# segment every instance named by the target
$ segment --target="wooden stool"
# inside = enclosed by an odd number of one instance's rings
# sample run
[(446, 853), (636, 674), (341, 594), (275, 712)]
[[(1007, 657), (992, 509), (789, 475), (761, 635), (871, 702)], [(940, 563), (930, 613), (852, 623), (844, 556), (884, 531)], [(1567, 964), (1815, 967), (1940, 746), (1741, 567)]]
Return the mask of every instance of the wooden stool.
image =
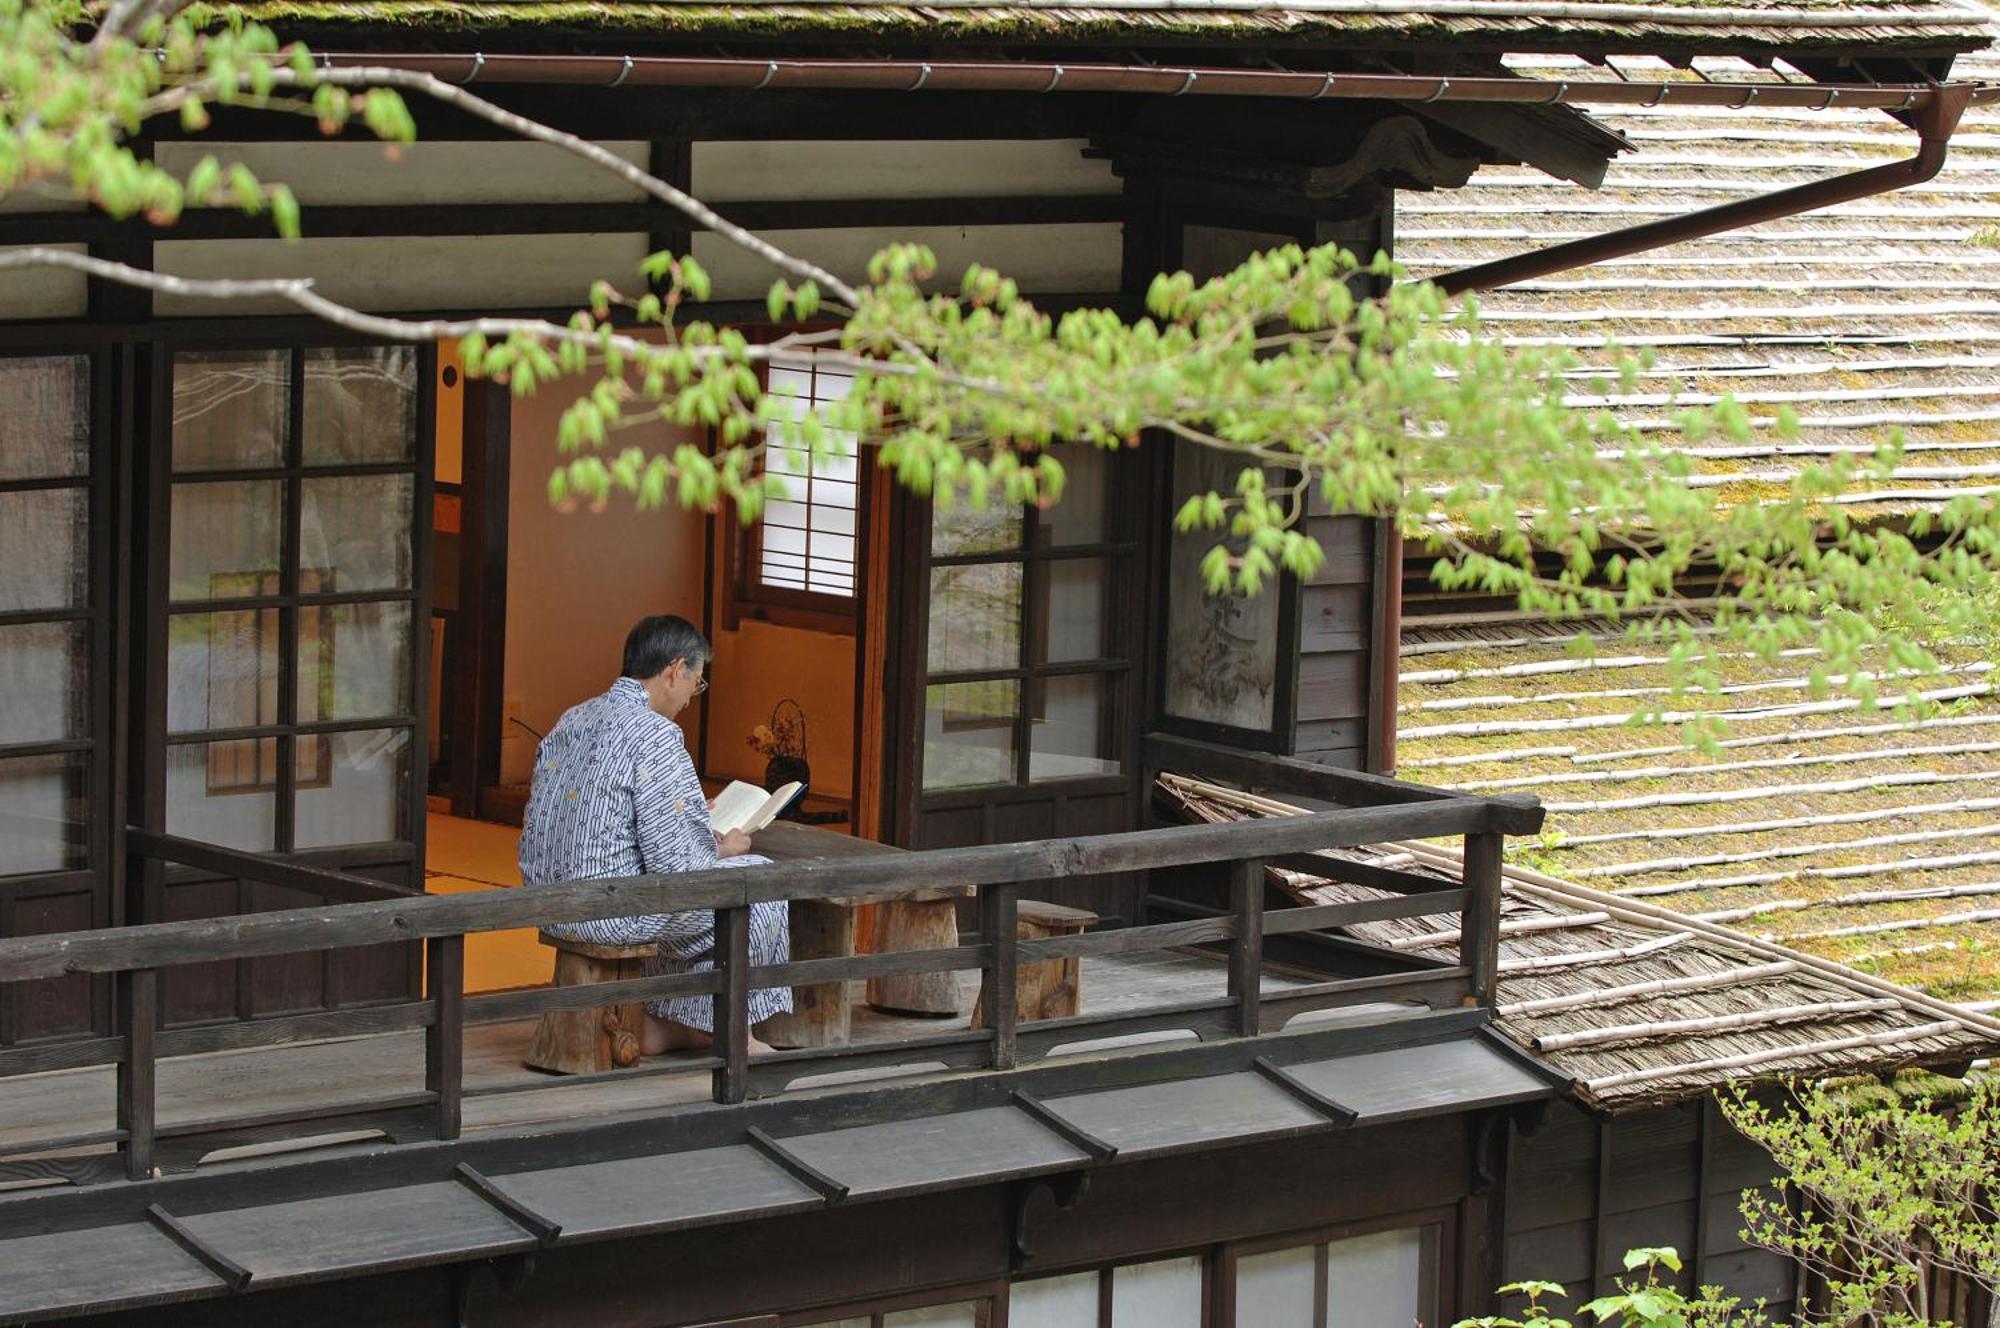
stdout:
[[(876, 954), (900, 951), (955, 948), (959, 942), (955, 893), (939, 898), (892, 899), (876, 906), (872, 949)], [(955, 1017), (959, 1012), (959, 981), (954, 971), (890, 975), (868, 980), (866, 1001), (875, 1008), (890, 1012), (937, 1018)]]
[[(772, 1046), (784, 1049), (847, 1045), (851, 1030), (851, 1008), (845, 981), (794, 986), (792, 1012), (774, 1014), (756, 1028), (757, 1036)], [(794, 899), (789, 906), (790, 950), (793, 961), (852, 956), (855, 952), (857, 923), (855, 907), (838, 900)]]
[[(1081, 959), (1073, 956), (1064, 959), (1019, 965), (1016, 983), (1017, 1022), (1074, 1017), (1080, 1012)], [(1037, 940), (1081, 933), (1099, 919), (1094, 912), (1039, 901), (1021, 900), (1017, 906), (1017, 937), (1021, 940)], [(974, 1029), (984, 1026), (983, 993), (975, 1004), (970, 1024)]]
[[(561, 1074), (591, 1073), (634, 1064), (639, 1058), (645, 1011), (641, 1002), (631, 1002), (596, 1008), (543, 1011), (523, 1063), (530, 1068)], [(556, 950), (555, 983), (558, 987), (631, 979), (643, 976), (643, 964), (658, 954), (657, 944), (599, 945), (567, 939), (541, 931), (540, 942)]]

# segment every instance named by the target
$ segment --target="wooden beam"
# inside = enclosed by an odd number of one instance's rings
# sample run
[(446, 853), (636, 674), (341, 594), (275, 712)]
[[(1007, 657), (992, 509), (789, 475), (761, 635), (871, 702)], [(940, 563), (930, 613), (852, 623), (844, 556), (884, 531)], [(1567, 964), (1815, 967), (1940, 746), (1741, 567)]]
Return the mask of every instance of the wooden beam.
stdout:
[(266, 854), (255, 854), (133, 827), (127, 830), (128, 853), (214, 873), (223, 876), (320, 895), (334, 902), (369, 902), (392, 898), (421, 898), (421, 891), (335, 871), (293, 864)]
[(326, 949), (666, 911), (738, 907), (759, 902), (840, 895), (882, 898), (944, 882), (1016, 883), (1219, 862), (1315, 849), (1487, 832), (1499, 803), (1469, 798), (1443, 798), (1419, 803), (1355, 808), (1229, 824), (1176, 826), (1114, 834), (742, 868), (581, 881), (509, 890), (314, 907), (126, 928), (0, 939), (0, 970), (10, 981)]

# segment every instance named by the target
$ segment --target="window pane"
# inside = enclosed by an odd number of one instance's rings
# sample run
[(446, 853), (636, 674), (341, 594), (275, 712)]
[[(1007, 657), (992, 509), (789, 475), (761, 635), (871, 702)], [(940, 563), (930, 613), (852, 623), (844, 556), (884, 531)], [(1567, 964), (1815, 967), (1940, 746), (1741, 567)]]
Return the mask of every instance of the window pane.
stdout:
[(1019, 702), (1019, 683), (1013, 680), (1001, 680), (929, 686), (926, 695), (923, 787), (928, 790), (996, 783), (1012, 783), (1015, 779), (1015, 723)]
[(301, 567), (319, 572), (321, 591), (357, 591), (407, 588), (411, 583), (414, 480), (407, 474), (309, 479), (304, 482), (300, 554)]
[(166, 831), (170, 834), (250, 851), (268, 851), (274, 848), (278, 742), (273, 738), (221, 742), (176, 744), (167, 748)]
[(86, 865), (87, 771), (81, 755), (52, 755), (0, 761), (0, 875), (79, 869)]
[(1113, 1272), (1113, 1328), (1201, 1328), (1203, 1301), (1202, 1261), (1197, 1256), (1117, 1268)]
[(169, 622), (167, 729), (176, 733), (272, 724), (278, 721), (279, 671), (279, 612), (275, 609), (247, 609), (211, 613), (171, 615)]
[[(1273, 585), (1254, 597), (1208, 594), (1198, 567), (1217, 531), (1170, 534), (1165, 695), (1165, 712), (1176, 717), (1267, 732), (1274, 724), (1279, 590)], [(1174, 511), (1193, 493), (1229, 492), (1235, 481), (1234, 463), (1194, 444), (1180, 442), (1174, 456)]]
[(1024, 527), (1023, 514), (1020, 508), (996, 500), (983, 509), (971, 508), (961, 492), (952, 508), (933, 507), (932, 554), (944, 556), (1015, 550), (1021, 546)]
[[(1314, 1315), (1315, 1273), (1318, 1247), (1310, 1245), (1239, 1258), (1236, 1264), (1236, 1319), (1241, 1324), (1255, 1324), (1263, 1328), (1319, 1328)], [(1385, 1323), (1375, 1328), (1391, 1328)]]
[(1023, 1328), (1098, 1328), (1098, 1317), (1100, 1272), (1092, 1271), (1071, 1275), (1014, 1283), (1009, 1292), (1009, 1323)]
[(1045, 620), (1043, 662), (1068, 662), (1105, 658), (1111, 654), (1107, 640), (1106, 601), (1113, 571), (1109, 561), (1101, 559), (1059, 559), (1046, 562), (1040, 571), (1045, 580), (1048, 605)]
[(175, 470), (266, 468), (282, 465), (291, 398), (289, 352), (201, 351), (176, 353), (173, 363), (173, 465)]
[(298, 612), (298, 670), (296, 704), (300, 722), (378, 718), (402, 713), (408, 709), (411, 637), (410, 606), (404, 603), (365, 603), (301, 608)]
[(78, 489), (0, 492), (0, 568), (0, 612), (80, 607), (88, 602), (88, 508), (86, 491)]
[(28, 625), (0, 628), (0, 744), (62, 740), (84, 736), (88, 666), (86, 629), (78, 623)]
[[(310, 781), (302, 773), (296, 797), (295, 846), (300, 849), (407, 839), (406, 817), (411, 763), (408, 730), (398, 729), (323, 734), (311, 745), (319, 767)], [(302, 756), (308, 743), (301, 738)]]
[(1107, 481), (1113, 453), (1085, 444), (1059, 448), (1054, 454), (1064, 467), (1065, 482), (1062, 499), (1041, 513), (1037, 539), (1044, 546), (1057, 546), (1102, 543), (1107, 539), (1106, 518)]
[(87, 473), (89, 464), (89, 362), (82, 356), (41, 357), (0, 358), (0, 480), (80, 476)]
[(417, 348), (408, 345), (358, 348), (317, 348), (304, 352), (303, 461), (306, 465), (407, 460), (413, 456), (416, 430), (417, 380)]
[(932, 673), (1018, 668), (1021, 664), (1020, 621), (1022, 566), (1016, 562), (935, 567), (932, 571), (927, 669)]
[(1030, 685), (1038, 691), (1041, 703), (1034, 709), (1030, 741), (1030, 779), (1038, 781), (1117, 774), (1121, 766), (1114, 758), (1115, 681), (1099, 673), (1037, 679)]
[(170, 541), (170, 597), (177, 601), (241, 598), (277, 594), (284, 495), (283, 481), (267, 481), (181, 484), (173, 488)]
[(926, 1307), (889, 1313), (883, 1316), (884, 1328), (984, 1328), (988, 1321), (988, 1302), (980, 1301)]
[(1329, 1246), (1328, 1303), (1327, 1328), (1400, 1328), (1425, 1318), (1426, 1307), (1422, 1303), (1424, 1230), (1414, 1228), (1382, 1233), (1336, 1242)]

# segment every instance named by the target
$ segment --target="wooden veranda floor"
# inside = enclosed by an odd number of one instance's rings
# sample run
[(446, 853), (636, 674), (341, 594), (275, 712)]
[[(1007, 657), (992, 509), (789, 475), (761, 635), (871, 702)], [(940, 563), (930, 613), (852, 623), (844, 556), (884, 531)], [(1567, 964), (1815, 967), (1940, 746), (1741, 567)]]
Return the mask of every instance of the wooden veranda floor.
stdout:
[[(413, 1031), (163, 1059), (158, 1067), (158, 1117), (162, 1128), (197, 1120), (361, 1103), (420, 1089), (424, 1080), (423, 1035)], [(526, 1069), (519, 1061), (532, 1033), (532, 1020), (471, 1026), (465, 1034), (463, 1128), (467, 1132), (652, 1109), (705, 1100), (711, 1091), (708, 1070), (673, 1068), (678, 1057), (647, 1058), (631, 1070), (576, 1083)], [(80, 1136), (113, 1128), (114, 1072), (110, 1066), (0, 1079), (0, 1153), (41, 1140)], [(1083, 1014), (1109, 1014), (1225, 994), (1226, 966), (1200, 954), (1165, 953), (1090, 959), (1084, 968)], [(854, 1041), (880, 1043), (966, 1028), (968, 1021), (887, 1016), (867, 1007), (855, 991)], [(936, 1068), (917, 1065), (851, 1073), (840, 1078), (889, 1077)], [(1314, 1018), (1380, 1016), (1383, 1007), (1365, 1006), (1321, 1013)], [(1164, 1031), (1108, 1041), (1130, 1045), (1191, 1035)], [(276, 1150), (266, 1145), (211, 1155), (205, 1162)], [(1266, 973), (1264, 991), (1282, 991), (1296, 981)], [(979, 975), (966, 972), (964, 1008), (970, 1010)], [(349, 1136), (320, 1135), (317, 1147), (353, 1139)], [(1098, 1044), (1079, 1044), (1083, 1052), (1105, 1048)], [(802, 1078), (793, 1087), (808, 1087), (818, 1081)]]

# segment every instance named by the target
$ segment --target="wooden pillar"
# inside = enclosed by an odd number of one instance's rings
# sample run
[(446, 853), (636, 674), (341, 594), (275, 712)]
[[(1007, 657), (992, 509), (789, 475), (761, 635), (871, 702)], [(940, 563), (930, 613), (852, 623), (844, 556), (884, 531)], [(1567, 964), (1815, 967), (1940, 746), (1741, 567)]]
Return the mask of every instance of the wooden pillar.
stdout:
[(1015, 1038), (1018, 1019), (1016, 992), (1018, 887), (1011, 883), (981, 885), (979, 897), (982, 941), (989, 954), (983, 975), (981, 999), (994, 1035), (992, 1064), (995, 1069), (1012, 1069), (1016, 1062)]
[(116, 975), (116, 1026), (126, 1039), (125, 1053), (118, 1063), (116, 1081), (117, 1127), (125, 1132), (124, 1149), (126, 1177), (132, 1180), (150, 1179), (155, 1165), (156, 1088), (156, 1038), (158, 1023), (158, 971), (153, 969), (138, 969)]
[(456, 656), (462, 675), (446, 681), (453, 711), (450, 796), (453, 816), (477, 817), (479, 787), (498, 781), (502, 727), (507, 577), (507, 535), (512, 401), (506, 385), (467, 376), (464, 387), (462, 518)]
[(1239, 1036), (1252, 1037), (1261, 1032), (1261, 984), (1264, 888), (1264, 863), (1254, 859), (1236, 863), (1231, 875), (1231, 905), (1236, 923), (1236, 934), (1229, 953), (1228, 992), (1235, 1005), (1236, 1032)]
[(719, 980), (717, 994), (713, 997), (712, 1042), (715, 1054), (723, 1061), (713, 1072), (713, 1096), (716, 1103), (737, 1104), (747, 1099), (747, 1085), (750, 910), (747, 905), (715, 909), (714, 961)]
[(461, 1117), (464, 1016), (464, 936), (433, 937), (426, 941), (426, 965), (432, 1020), (425, 1032), (426, 1090), (436, 1095), (435, 1106), (436, 1135), (440, 1139), (456, 1139), (460, 1133)]
[(1471, 971), (1468, 1004), (1491, 1007), (1495, 1003), (1499, 962), (1499, 928), (1501, 905), (1502, 835), (1487, 832), (1466, 835), (1462, 879), (1469, 893), (1461, 929), (1461, 963)]

